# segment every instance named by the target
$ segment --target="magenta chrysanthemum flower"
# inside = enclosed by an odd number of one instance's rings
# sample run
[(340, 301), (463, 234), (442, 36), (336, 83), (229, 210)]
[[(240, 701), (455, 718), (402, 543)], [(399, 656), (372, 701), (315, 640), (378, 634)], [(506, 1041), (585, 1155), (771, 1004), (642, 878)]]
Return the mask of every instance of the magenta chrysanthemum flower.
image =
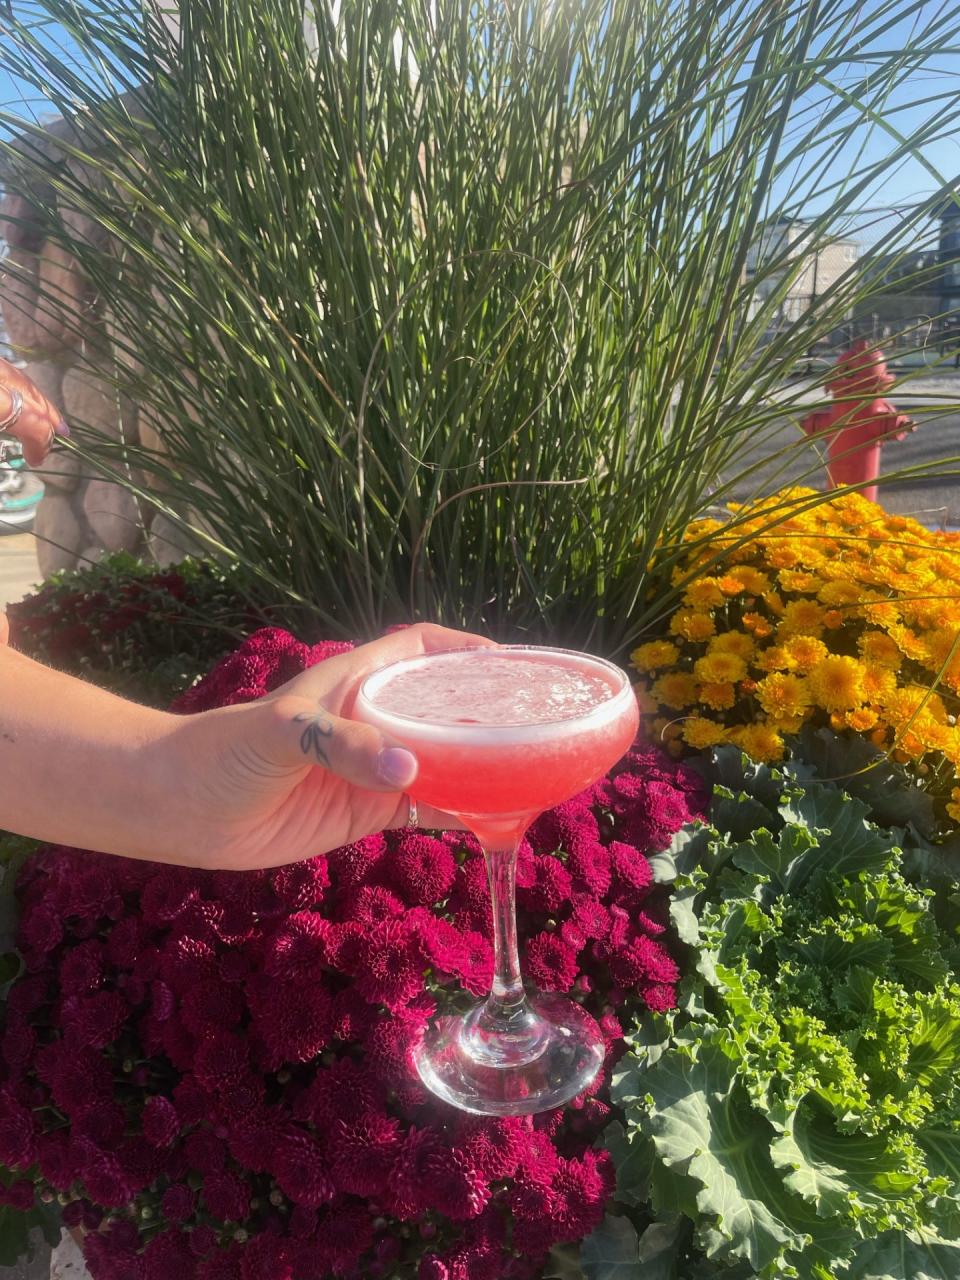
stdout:
[(387, 847), (385, 838), (382, 834), (378, 834), (331, 852), (328, 856), (329, 867), (332, 880), (340, 891), (358, 887), (364, 884), (377, 882), (377, 872), (384, 865), (387, 854)]
[(612, 841), (609, 847), (609, 851), (616, 876), (619, 882), (630, 889), (639, 890), (647, 889), (651, 885), (653, 878), (652, 869), (647, 859), (639, 849), (619, 841)]
[(193, 1070), (198, 1082), (211, 1092), (220, 1089), (242, 1076), (249, 1067), (249, 1044), (241, 1034), (227, 1031), (219, 1031), (199, 1043), (193, 1062)]
[(319, 979), (323, 967), (327, 962), (326, 940), (331, 927), (325, 917), (314, 911), (300, 911), (285, 918), (266, 946), (263, 961), (264, 972), (281, 979), (315, 981)]
[(62, 1012), (62, 1023), (66, 1040), (72, 1048), (87, 1049), (102, 1049), (114, 1041), (120, 1033), (129, 1013), (128, 1004), (117, 991), (99, 991), (73, 998), (74, 1003), (68, 1008), (65, 1001)]
[(406, 1004), (423, 990), (424, 959), (415, 930), (405, 920), (391, 919), (370, 927), (362, 938), (356, 976), (356, 989), (371, 1002), (379, 1003), (394, 1011)]
[(123, 1108), (116, 1102), (102, 1102), (94, 1104), (74, 1118), (73, 1129), (74, 1137), (86, 1138), (95, 1146), (102, 1150), (114, 1150), (119, 1146), (126, 1128), (127, 1116)]
[(675, 961), (661, 944), (651, 939), (641, 936), (635, 938), (625, 947), (612, 954), (609, 961), (611, 973), (617, 982), (629, 987), (635, 987), (643, 983), (657, 983), (670, 984), (679, 980), (679, 970)]
[(534, 859), (534, 877), (531, 886), (517, 889), (517, 900), (519, 905), (527, 910), (552, 914), (559, 911), (569, 899), (572, 891), (572, 879), (570, 873), (557, 858), (545, 855), (536, 855)]
[(0, 1090), (0, 1164), (9, 1168), (27, 1167), (32, 1163), (37, 1149), (37, 1130), (32, 1114), (19, 1103), (7, 1087)]
[(651, 1011), (664, 1012), (676, 1006), (677, 1002), (676, 988), (672, 985), (659, 983), (650, 983), (640, 987), (640, 994), (645, 1004)]
[(442, 1147), (428, 1159), (430, 1174), (430, 1199), (437, 1210), (456, 1222), (479, 1216), (490, 1197), (490, 1185), (471, 1155), (463, 1149)]
[(161, 1200), (161, 1209), (164, 1216), (167, 1220), (178, 1224), (187, 1221), (194, 1213), (196, 1201), (195, 1193), (189, 1186), (179, 1183), (168, 1188), (164, 1193)]
[(379, 885), (365, 885), (344, 896), (342, 911), (352, 923), (365, 927), (376, 924), (388, 918), (404, 916), (406, 909), (404, 904), (396, 894), (386, 887)]
[(230, 1171), (208, 1175), (203, 1181), (201, 1192), (206, 1209), (212, 1217), (224, 1221), (243, 1222), (249, 1210), (250, 1193), (249, 1184), (243, 1179)]
[(335, 1182), (340, 1191), (361, 1196), (373, 1196), (379, 1194), (386, 1186), (391, 1165), (400, 1143), (398, 1121), (385, 1113), (368, 1112), (351, 1122), (340, 1120), (331, 1127), (328, 1143), (328, 1150)]
[(275, 1145), (272, 1160), (272, 1170), (279, 1186), (293, 1203), (316, 1209), (334, 1199), (337, 1192), (329, 1164), (320, 1145), (307, 1134), (285, 1135)]
[(220, 1172), (225, 1168), (227, 1157), (227, 1148), (223, 1141), (210, 1131), (201, 1129), (187, 1135), (183, 1144), (183, 1152), (187, 1166), (203, 1175)]
[(147, 1099), (142, 1112), (141, 1124), (144, 1137), (155, 1147), (165, 1147), (170, 1145), (178, 1135), (181, 1121), (173, 1104), (167, 1097), (155, 1096)]
[(331, 1000), (325, 989), (319, 985), (305, 987), (299, 983), (274, 980), (262, 974), (253, 977), (247, 985), (247, 997), (253, 1017), (252, 1026), (262, 1048), (261, 1057), (266, 1070), (276, 1070), (285, 1063), (307, 1062), (322, 1050), (331, 1037)]
[(17, 943), (29, 967), (40, 967), (43, 961), (60, 942), (63, 936), (63, 921), (50, 906), (42, 904), (21, 914), (18, 928)]
[(570, 989), (578, 973), (577, 952), (555, 933), (543, 932), (529, 939), (526, 946), (526, 973), (542, 990), (565, 992)]
[(478, 1119), (471, 1117), (462, 1124), (457, 1144), (466, 1154), (473, 1165), (490, 1181), (495, 1181), (513, 1176), (525, 1149), (525, 1122), (519, 1117), (508, 1117), (489, 1119)]
[(456, 872), (456, 863), (448, 846), (437, 839), (417, 831), (404, 831), (398, 836), (390, 865), (393, 880), (406, 902), (413, 906), (431, 906), (445, 899), (452, 886)]
[(474, 930), (468, 930), (462, 934), (461, 942), (462, 948), (461, 958), (455, 971), (466, 990), (475, 995), (485, 995), (489, 992), (493, 974), (493, 950), (490, 938), (484, 934)]
[(199, 1036), (207, 1035), (215, 1028), (230, 1028), (239, 1023), (245, 1011), (245, 1003), (241, 991), (234, 985), (229, 984), (218, 977), (210, 977), (199, 982), (182, 997), (180, 1005), (180, 1017), (185, 1028)]
[(367, 1065), (350, 1058), (340, 1058), (327, 1069), (316, 1072), (306, 1089), (296, 1099), (292, 1108), (295, 1118), (308, 1122), (319, 1128), (327, 1128), (339, 1120), (349, 1121), (359, 1113), (379, 1111), (386, 1104), (386, 1088)]
[(192, 1229), (187, 1233), (188, 1244), (191, 1253), (197, 1258), (201, 1258), (211, 1253), (217, 1247), (218, 1235), (210, 1225), (203, 1224)]
[(440, 1137), (436, 1129), (411, 1127), (405, 1135), (397, 1151), (388, 1176), (385, 1199), (390, 1211), (401, 1221), (410, 1220), (427, 1208), (431, 1201), (431, 1180), (433, 1171), (431, 1161), (442, 1149)]
[(76, 996), (85, 994), (96, 989), (104, 979), (106, 959), (104, 945), (98, 941), (91, 939), (76, 946), (66, 953), (60, 963), (58, 976), (61, 993), (65, 996)]
[(331, 883), (326, 857), (316, 857), (305, 861), (276, 869), (270, 874), (274, 891), (285, 908), (292, 911), (315, 909), (322, 901), (326, 890)]
[(189, 1249), (185, 1236), (177, 1229), (162, 1232), (151, 1240), (144, 1251), (142, 1259), (144, 1280), (171, 1280), (175, 1277), (179, 1280), (193, 1275), (196, 1261)]
[(220, 1248), (213, 1251), (198, 1264), (196, 1272), (196, 1280), (241, 1280), (241, 1260), (243, 1253), (242, 1246), (231, 1244), (224, 1248)]

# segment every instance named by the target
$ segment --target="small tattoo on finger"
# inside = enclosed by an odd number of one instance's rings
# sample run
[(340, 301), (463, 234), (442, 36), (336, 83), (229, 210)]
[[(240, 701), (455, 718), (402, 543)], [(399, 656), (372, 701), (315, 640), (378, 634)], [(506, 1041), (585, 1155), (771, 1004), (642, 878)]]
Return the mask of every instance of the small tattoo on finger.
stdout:
[(318, 763), (329, 769), (330, 763), (325, 744), (333, 735), (333, 723), (321, 713), (304, 713), (296, 714), (293, 721), (304, 724), (300, 739), (301, 750), (306, 755), (314, 757)]

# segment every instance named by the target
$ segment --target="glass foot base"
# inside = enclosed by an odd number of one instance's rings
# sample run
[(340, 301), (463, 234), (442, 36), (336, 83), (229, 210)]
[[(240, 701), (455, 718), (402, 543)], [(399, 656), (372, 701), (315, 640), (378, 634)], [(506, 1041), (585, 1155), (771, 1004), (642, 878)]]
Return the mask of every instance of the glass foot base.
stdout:
[(414, 1058), (421, 1081), (433, 1094), (462, 1110), (478, 1114), (511, 1115), (537, 1113), (558, 1107), (583, 1091), (591, 1083), (604, 1061), (605, 1047), (596, 1030), (577, 1005), (564, 997), (543, 995), (531, 1000), (526, 1008), (538, 1023), (535, 1050), (531, 1055), (531, 1039), (526, 1037), (523, 1049), (516, 1044), (516, 1062), (508, 1049), (493, 1056), (489, 1046), (480, 1059), (477, 1038), (477, 1009), (461, 1017), (440, 1018), (428, 1028)]

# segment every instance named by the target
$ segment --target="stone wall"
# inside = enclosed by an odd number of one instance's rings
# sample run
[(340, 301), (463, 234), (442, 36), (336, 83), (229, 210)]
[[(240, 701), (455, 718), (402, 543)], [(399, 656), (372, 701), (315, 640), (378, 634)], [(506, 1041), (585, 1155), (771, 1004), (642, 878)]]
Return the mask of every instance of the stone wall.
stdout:
[[(53, 192), (35, 190), (9, 173), (3, 176), (6, 193), (0, 201), (0, 235), (7, 243), (7, 256), (0, 266), (0, 309), (10, 345), (45, 395), (59, 405), (79, 446), (99, 436), (138, 445), (141, 431), (137, 407), (113, 389), (114, 360), (103, 299), (97, 297), (76, 260), (45, 234), (44, 204), (49, 205)], [(100, 476), (71, 449), (57, 448), (40, 471), (46, 489), (35, 522), (40, 568), (44, 576), (57, 570), (71, 568), (120, 550), (142, 555), (162, 565), (183, 559), (189, 543), (176, 524), (118, 484)], [(71, 222), (70, 231), (96, 242), (102, 236), (95, 224), (64, 214)], [(159, 439), (155, 424), (143, 425), (144, 443), (154, 449)], [(48, 144), (52, 153), (56, 145), (55, 129)]]

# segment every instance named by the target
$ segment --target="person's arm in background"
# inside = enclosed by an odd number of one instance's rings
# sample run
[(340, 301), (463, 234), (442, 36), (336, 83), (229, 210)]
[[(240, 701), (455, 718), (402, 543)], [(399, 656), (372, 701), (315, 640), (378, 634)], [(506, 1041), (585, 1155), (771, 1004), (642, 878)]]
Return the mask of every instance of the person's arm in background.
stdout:
[[(408, 751), (388, 745), (374, 728), (348, 720), (362, 678), (386, 663), (426, 651), (486, 641), (437, 627), (415, 626), (317, 665), (262, 701), (182, 717), (137, 705), (46, 667), (0, 645), (0, 828), (36, 838), (130, 856), (201, 866), (248, 868), (299, 860), (407, 821), (410, 805), (404, 792), (416, 776), (416, 761)], [(0, 359), (0, 420), (21, 442), (30, 465), (41, 463), (57, 433), (68, 434), (59, 413), (19, 371)], [(423, 826), (452, 825), (445, 815), (421, 808)], [(304, 734), (304, 723), (314, 723), (317, 732)]]

